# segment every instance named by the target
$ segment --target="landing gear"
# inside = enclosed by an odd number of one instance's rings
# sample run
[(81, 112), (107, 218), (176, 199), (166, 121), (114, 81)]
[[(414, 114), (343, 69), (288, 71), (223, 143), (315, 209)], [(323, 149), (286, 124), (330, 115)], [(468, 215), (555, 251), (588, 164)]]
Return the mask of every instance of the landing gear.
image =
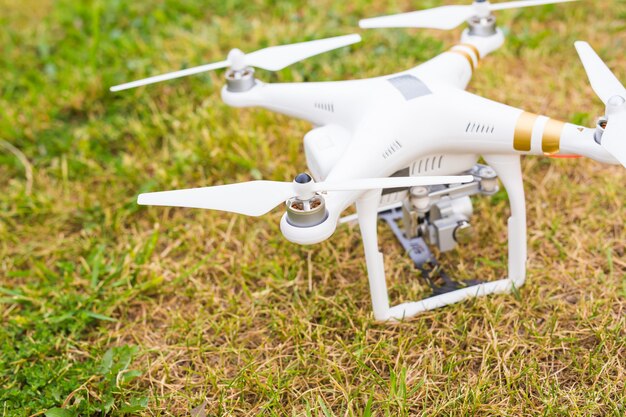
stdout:
[[(420, 235), (407, 237), (397, 222), (404, 216), (401, 208), (395, 208), (378, 214), (378, 205), (381, 195), (380, 190), (366, 193), (356, 204), (366, 257), (369, 284), (375, 319), (379, 321), (389, 321), (400, 320), (411, 317), (423, 312), (459, 302), (469, 298), (499, 293), (507, 293), (522, 286), (525, 280), (527, 252), (526, 245), (526, 221), (524, 193), (519, 156), (492, 155), (483, 157), (487, 163), (499, 177), (508, 194), (511, 212), (511, 216), (508, 220), (508, 277), (497, 281), (483, 282), (476, 280), (461, 282), (453, 280), (439, 270), (424, 238)], [(379, 251), (376, 227), (378, 218), (385, 220), (392, 229), (427, 283), (431, 286), (433, 293), (430, 297), (417, 301), (390, 306), (385, 275), (383, 254)], [(443, 200), (444, 195), (455, 195), (453, 191), (459, 192), (458, 188), (451, 188), (448, 192), (439, 195)], [(479, 192), (483, 187), (478, 177), (473, 188)], [(494, 191), (489, 185), (495, 183), (493, 176), (485, 187)], [(421, 204), (422, 212), (427, 206)]]
[(491, 167), (478, 164), (468, 173), (474, 175), (475, 181), (470, 183), (457, 185), (428, 187), (414, 187), (408, 193), (401, 206), (379, 213), (379, 218), (386, 222), (419, 271), (423, 280), (428, 284), (435, 296), (480, 284), (481, 280), (476, 279), (460, 281), (454, 279), (444, 272), (429, 247), (436, 247), (442, 252), (453, 250), (458, 244), (466, 244), (474, 238), (470, 221), (474, 211), (470, 197), (477, 194), (492, 195), (498, 192), (497, 175)]

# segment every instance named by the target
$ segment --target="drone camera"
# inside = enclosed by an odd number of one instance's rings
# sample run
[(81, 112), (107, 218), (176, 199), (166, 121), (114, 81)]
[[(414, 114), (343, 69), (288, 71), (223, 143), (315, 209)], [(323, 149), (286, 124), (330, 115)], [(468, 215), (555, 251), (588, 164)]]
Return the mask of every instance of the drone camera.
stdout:
[(404, 229), (404, 238), (409, 239), (421, 237), (429, 244), (436, 247), (442, 252), (450, 251), (460, 244), (467, 244), (475, 237), (470, 220), (473, 215), (473, 205), (470, 197), (477, 194), (486, 195), (493, 195), (499, 190), (497, 174), (494, 169), (486, 165), (477, 164), (469, 172), (476, 178), (473, 182), (464, 184), (444, 186), (412, 187), (402, 206), (402, 213)]
[(469, 196), (454, 198), (446, 196), (432, 206), (429, 218), (424, 221), (422, 230), (425, 238), (431, 245), (436, 245), (443, 252), (449, 251), (455, 248), (458, 243), (464, 244), (469, 242), (473, 236), (472, 227), (469, 221), (473, 213), (472, 203)]
[(404, 234), (407, 239), (422, 237), (431, 245), (436, 246), (443, 252), (449, 251), (455, 248), (457, 244), (467, 244), (473, 237), (473, 231), (469, 220), (473, 213), (472, 203), (469, 196), (473, 192), (478, 192), (478, 184), (476, 183), (470, 188), (462, 186), (458, 189), (454, 187), (415, 187), (410, 190), (410, 198), (405, 200), (403, 206), (403, 216)]

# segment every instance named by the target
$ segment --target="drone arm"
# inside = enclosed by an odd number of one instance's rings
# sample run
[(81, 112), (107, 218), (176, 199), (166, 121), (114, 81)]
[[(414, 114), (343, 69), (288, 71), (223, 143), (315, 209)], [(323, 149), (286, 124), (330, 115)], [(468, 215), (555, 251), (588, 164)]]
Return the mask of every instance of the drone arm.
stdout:
[(595, 140), (596, 129), (588, 128), (571, 124), (565, 124), (560, 141), (560, 153), (565, 154), (578, 155), (590, 158), (596, 161), (608, 164), (616, 165), (620, 162)]
[(460, 43), (452, 47), (445, 52), (420, 65), (413, 70), (416, 76), (426, 81), (439, 81), (456, 87), (461, 89), (465, 89), (470, 81), (473, 74), (478, 68), (482, 59), (502, 46), (504, 42), (504, 35), (502, 31), (498, 29), (492, 36), (483, 37), (470, 35), (467, 29), (464, 31)]
[(238, 108), (251, 107), (259, 107), (267, 109), (274, 112), (310, 122), (314, 125), (322, 125), (324, 120), (319, 113), (311, 111), (313, 107), (309, 104), (313, 101), (309, 98), (308, 86), (304, 84), (290, 84), (292, 89), (284, 89), (282, 84), (268, 84), (261, 81), (257, 80), (255, 86), (250, 90), (243, 92), (232, 92), (228, 90), (227, 85), (222, 88), (222, 98), (224, 102), (230, 106)]
[(577, 155), (590, 158), (603, 163), (618, 164), (619, 162), (594, 140), (595, 130), (570, 123), (566, 123), (544, 116), (540, 116), (530, 113), (522, 112), (517, 119), (513, 144), (514, 150), (534, 155), (554, 156), (565, 155)]
[(315, 126), (323, 126), (333, 123), (348, 127), (356, 121), (363, 101), (360, 97), (370, 91), (363, 85), (368, 81), (320, 82), (296, 83), (267, 83), (257, 80), (255, 85), (251, 90), (244, 92), (230, 92), (226, 86), (222, 89), (222, 98), (225, 103), (233, 107), (260, 107), (278, 113), (309, 122)]
[[(576, 155), (587, 157), (604, 163), (617, 164), (618, 162), (610, 153), (596, 142), (595, 137), (596, 130), (546, 117), (483, 98), (464, 91), (456, 90), (447, 90), (445, 95), (446, 99), (439, 104), (447, 111), (447, 123), (442, 131), (442, 136), (451, 138), (450, 143), (454, 148), (486, 154), (510, 154), (543, 156)], [(456, 103), (452, 110), (449, 106), (449, 102)]]

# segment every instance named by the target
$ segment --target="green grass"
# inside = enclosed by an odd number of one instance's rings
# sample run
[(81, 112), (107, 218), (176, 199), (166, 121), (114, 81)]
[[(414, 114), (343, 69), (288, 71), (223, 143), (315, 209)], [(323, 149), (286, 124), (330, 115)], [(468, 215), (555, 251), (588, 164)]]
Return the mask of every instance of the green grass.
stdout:
[[(607, 415), (622, 416), (626, 411), (626, 268), (624, 220), (625, 170), (588, 161), (524, 160), (529, 216), (529, 282), (515, 294), (470, 301), (391, 326), (373, 322), (358, 228), (342, 226), (328, 242), (312, 247), (293, 246), (279, 235), (280, 210), (260, 219), (190, 210), (137, 207), (134, 199), (139, 192), (262, 178), (286, 180), (305, 168), (301, 139), (309, 125), (261, 110), (228, 108), (219, 100), (222, 73), (208, 74), (118, 94), (108, 93), (109, 85), (223, 58), (232, 46), (251, 51), (261, 47), (350, 33), (362, 17), (442, 4), (438, 1), (404, 2), (272, 1), (160, 1), (0, 0), (0, 319), (0, 411), (6, 416), (184, 415), (196, 407), (210, 415)], [(575, 39), (589, 40), (622, 80), (626, 80), (626, 3), (614, 0), (503, 13), (500, 21), (509, 38), (505, 47), (481, 64), (470, 90), (508, 104), (588, 125), (604, 110), (590, 88), (572, 45)], [(335, 80), (382, 75), (416, 64), (456, 43), (460, 31), (381, 30), (363, 32), (364, 44), (319, 56), (275, 74), (260, 72), (259, 77), (272, 81)], [(462, 276), (498, 276), (504, 270), (506, 201), (503, 194), (476, 201), (479, 241), (442, 258), (447, 267)], [(388, 232), (381, 226), (392, 298), (401, 300), (424, 295), (426, 291)]]

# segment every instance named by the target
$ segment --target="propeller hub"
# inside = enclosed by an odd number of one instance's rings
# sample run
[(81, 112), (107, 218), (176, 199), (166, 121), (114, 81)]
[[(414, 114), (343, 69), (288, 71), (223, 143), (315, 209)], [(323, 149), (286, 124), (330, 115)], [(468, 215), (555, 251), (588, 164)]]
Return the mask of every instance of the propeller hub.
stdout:
[(294, 181), (299, 184), (304, 184), (308, 183), (312, 181), (312, 177), (309, 174), (305, 173), (300, 173), (295, 177)]
[(615, 95), (609, 99), (608, 104), (610, 104), (616, 106), (620, 106), (626, 103), (626, 99), (624, 97), (617, 95)]
[(606, 110), (607, 116), (618, 113), (626, 111), (626, 99), (619, 95), (615, 95), (610, 98), (607, 102)]
[(475, 0), (473, 4), (473, 7), (478, 18), (485, 18), (490, 16), (491, 14), (490, 6), (490, 2), (486, 0)]
[(235, 71), (243, 71), (246, 67), (246, 58), (245, 60), (246, 55), (239, 49), (235, 48), (230, 51), (228, 55), (227, 59), (230, 64), (231, 69)]
[(315, 195), (315, 192), (313, 190), (315, 182), (309, 174), (305, 173), (300, 173), (295, 177), (293, 182), (295, 190), (296, 190), (298, 199), (303, 201), (312, 199)]

